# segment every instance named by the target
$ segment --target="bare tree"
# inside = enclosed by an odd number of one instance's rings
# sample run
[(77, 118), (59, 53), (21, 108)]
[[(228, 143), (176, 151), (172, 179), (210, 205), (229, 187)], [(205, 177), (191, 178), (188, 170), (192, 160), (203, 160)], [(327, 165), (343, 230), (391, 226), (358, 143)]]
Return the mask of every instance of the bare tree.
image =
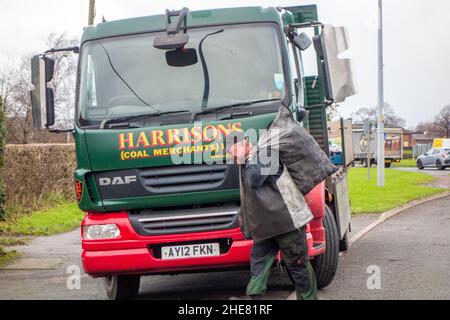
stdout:
[(377, 118), (376, 113), (376, 109), (374, 108), (360, 108), (355, 112), (351, 114), (352, 119), (353, 119), (356, 121), (361, 122), (370, 121), (375, 122)]
[[(55, 95), (55, 102), (56, 126), (60, 129), (69, 129), (72, 125), (74, 117), (74, 112), (76, 77), (76, 70), (77, 64), (76, 57), (72, 54), (66, 52), (54, 54), (55, 64), (55, 71), (52, 83)], [(51, 33), (47, 38), (46, 44), (50, 48), (55, 48), (72, 47), (77, 45), (78, 41), (77, 39), (69, 39), (66, 33)]]
[[(384, 113), (384, 123), (385, 127), (390, 128), (402, 128), (406, 126), (406, 120), (396, 115), (394, 108), (389, 105), (390, 104), (385, 104)], [(358, 121), (363, 122), (367, 120), (373, 122), (377, 122), (377, 108), (361, 108), (352, 114), (352, 118)]]
[(440, 135), (440, 137), (445, 138), (450, 138), (450, 104), (442, 108), (440, 112), (436, 118), (434, 123), (435, 129)]
[(327, 116), (329, 121), (337, 121), (342, 117), (340, 112), (339, 109), (339, 105), (334, 105), (333, 103), (333, 105), (327, 108)]
[(387, 128), (404, 128), (406, 125), (406, 121), (405, 119), (401, 117), (396, 115), (395, 112), (394, 108), (388, 104), (385, 105), (385, 110), (384, 114), (385, 116), (384, 123)]
[[(32, 113), (30, 93), (32, 89), (31, 81), (31, 55), (23, 57), (19, 63), (13, 63), (9, 61), (0, 66), (0, 93), (4, 98), (4, 104), (6, 116), (7, 136), (7, 140), (19, 144), (28, 144), (36, 133), (32, 124)], [(55, 102), (56, 124), (58, 128), (65, 129), (70, 127), (73, 120), (75, 88), (76, 64), (75, 58), (69, 54), (62, 53), (54, 55), (55, 63), (55, 72), (52, 84), (55, 94)], [(69, 39), (65, 33), (52, 33), (47, 37), (46, 42), (49, 48), (57, 48), (74, 46), (78, 42), (74, 39)]]
[(7, 119), (6, 123), (7, 129), (7, 133), (14, 143), (25, 144), (29, 143), (32, 133), (32, 125), (31, 102), (29, 91), (31, 90), (30, 77), (30, 65), (23, 62), (15, 67), (10, 63), (0, 71), (0, 78), (2, 79), (1, 90), (0, 94), (4, 96), (4, 106)]
[(9, 97), (12, 88), (13, 78), (14, 64), (11, 59), (12, 58), (7, 58), (0, 66), (0, 96), (1, 94), (3, 98), (3, 102), (6, 106), (6, 101)]

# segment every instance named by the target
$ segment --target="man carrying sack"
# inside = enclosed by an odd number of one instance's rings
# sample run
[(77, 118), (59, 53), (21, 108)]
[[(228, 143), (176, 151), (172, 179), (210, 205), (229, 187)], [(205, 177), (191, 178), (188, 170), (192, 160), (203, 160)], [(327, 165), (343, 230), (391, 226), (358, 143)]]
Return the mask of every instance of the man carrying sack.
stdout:
[(251, 277), (246, 293), (250, 299), (260, 299), (265, 295), (269, 276), (279, 250), (288, 272), (295, 286), (298, 300), (317, 300), (317, 287), (314, 271), (309, 261), (306, 233), (306, 226), (314, 217), (305, 201), (304, 197), (329, 176), (337, 171), (320, 147), (304, 128), (295, 121), (290, 110), (282, 105), (276, 118), (265, 134), (260, 137), (256, 148), (247, 140), (243, 140), (233, 145), (230, 151), (235, 161), (242, 166), (241, 177), (241, 211), (245, 235), (255, 241), (251, 254)]

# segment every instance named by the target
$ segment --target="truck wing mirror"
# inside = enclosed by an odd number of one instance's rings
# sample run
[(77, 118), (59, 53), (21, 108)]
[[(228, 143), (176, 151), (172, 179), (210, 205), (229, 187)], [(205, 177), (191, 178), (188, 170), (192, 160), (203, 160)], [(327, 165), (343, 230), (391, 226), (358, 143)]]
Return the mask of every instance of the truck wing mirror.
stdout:
[(337, 103), (342, 103), (349, 97), (357, 94), (357, 89), (352, 59), (343, 59), (338, 57), (349, 49), (349, 39), (347, 27), (336, 27), (329, 25), (324, 25), (320, 35), (313, 38), (314, 45), (318, 56), (321, 62), (325, 88), (325, 95), (327, 100)]
[(181, 31), (182, 23), (186, 21), (187, 15), (189, 8), (184, 8), (179, 11), (174, 11), (166, 10), (166, 34), (155, 38), (153, 45), (155, 48), (163, 50), (170, 50), (183, 48), (189, 41), (189, 37), (187, 33)]
[(166, 60), (168, 65), (174, 67), (185, 67), (189, 66), (194, 65), (198, 62), (198, 59), (196, 49), (190, 48), (192, 49), (181, 48), (183, 49), (179, 49), (171, 50), (166, 52)]
[(31, 97), (33, 121), (34, 127), (40, 130), (44, 130), (48, 129), (55, 124), (55, 115), (54, 94), (53, 89), (47, 86), (48, 83), (53, 80), (55, 63), (54, 59), (40, 55), (35, 55), (31, 61), (31, 71), (33, 88), (31, 92)]
[(298, 34), (294, 34), (292, 38), (292, 41), (293, 43), (299, 50), (304, 51), (308, 49), (312, 44), (313, 43), (312, 41), (306, 33), (305, 33)]

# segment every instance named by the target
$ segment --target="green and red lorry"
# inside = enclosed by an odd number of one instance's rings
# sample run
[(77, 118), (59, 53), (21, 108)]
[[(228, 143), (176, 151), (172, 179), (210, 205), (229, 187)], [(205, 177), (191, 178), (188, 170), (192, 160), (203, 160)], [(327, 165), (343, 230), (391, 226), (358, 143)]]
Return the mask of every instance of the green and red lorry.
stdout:
[[(337, 56), (348, 48), (346, 29), (322, 24), (318, 20), (316, 6), (299, 6), (290, 8), (254, 7), (190, 11), (186, 8), (164, 14), (102, 23), (85, 28), (79, 47), (54, 49), (35, 56), (32, 61), (32, 98), (34, 123), (37, 128), (60, 132), (55, 126), (55, 101), (52, 86), (54, 63), (52, 55), (71, 50), (79, 55), (74, 128), (70, 128), (76, 143), (77, 168), (75, 172), (75, 186), (79, 207), (86, 213), (81, 230), (82, 248), (82, 262), (85, 272), (94, 277), (104, 277), (107, 295), (113, 299), (130, 298), (138, 294), (140, 277), (148, 275), (214, 271), (248, 268), (252, 241), (243, 235), (240, 208), (239, 166), (228, 163), (210, 163), (205, 157), (226, 158), (223, 141), (225, 136), (233, 132), (265, 129), (273, 120), (281, 105), (286, 105), (328, 153), (327, 107), (355, 94), (351, 61)], [(350, 210), (346, 164), (339, 172), (315, 188), (307, 197), (307, 202), (314, 214), (314, 219), (307, 227), (309, 250), (320, 289), (330, 284), (337, 270), (339, 251), (348, 250), (348, 233), (350, 229)], [(313, 52), (317, 74), (306, 75), (303, 59), (307, 52)], [(181, 157), (193, 161), (177, 162)], [(309, 47), (314, 43), (317, 54)]]

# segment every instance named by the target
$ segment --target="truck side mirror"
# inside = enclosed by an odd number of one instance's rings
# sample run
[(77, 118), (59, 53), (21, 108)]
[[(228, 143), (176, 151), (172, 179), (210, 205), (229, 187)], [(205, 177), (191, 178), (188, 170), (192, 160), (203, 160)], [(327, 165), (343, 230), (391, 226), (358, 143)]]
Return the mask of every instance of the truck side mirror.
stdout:
[(293, 43), (299, 50), (304, 51), (308, 49), (312, 44), (313, 43), (309, 36), (305, 33), (298, 34), (296, 34), (292, 37), (292, 41)]
[(318, 56), (321, 62), (325, 88), (325, 95), (327, 100), (337, 103), (342, 103), (349, 97), (357, 94), (357, 89), (353, 66), (351, 59), (341, 59), (339, 56), (349, 49), (349, 39), (347, 27), (336, 27), (329, 25), (324, 25), (321, 34), (313, 38), (314, 45)]
[(48, 83), (53, 80), (55, 63), (54, 59), (40, 55), (35, 55), (31, 61), (31, 70), (33, 89), (31, 92), (31, 97), (33, 121), (34, 127), (40, 130), (44, 130), (48, 129), (55, 124), (55, 116), (54, 93), (52, 88), (48, 87)]

